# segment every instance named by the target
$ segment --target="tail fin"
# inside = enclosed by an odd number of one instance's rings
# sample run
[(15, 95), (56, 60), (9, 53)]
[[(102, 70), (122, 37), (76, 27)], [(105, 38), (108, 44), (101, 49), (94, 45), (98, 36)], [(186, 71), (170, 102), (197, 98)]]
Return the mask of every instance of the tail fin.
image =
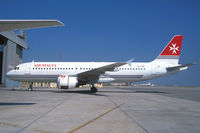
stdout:
[(167, 45), (161, 53), (156, 59), (156, 61), (162, 61), (169, 62), (173, 64), (178, 64), (180, 52), (181, 50), (182, 41), (183, 37), (182, 35), (175, 35), (172, 39)]

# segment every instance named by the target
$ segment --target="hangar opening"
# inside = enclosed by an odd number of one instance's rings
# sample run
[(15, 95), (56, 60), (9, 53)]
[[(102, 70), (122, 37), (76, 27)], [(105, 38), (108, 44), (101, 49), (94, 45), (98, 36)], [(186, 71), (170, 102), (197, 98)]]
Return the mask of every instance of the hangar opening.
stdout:
[(11, 31), (7, 31), (9, 32), (0, 32), (0, 86), (7, 87), (15, 87), (20, 85), (20, 83), (15, 81), (10, 80), (6, 77), (6, 73), (10, 70), (14, 68), (17, 65), (21, 63), (22, 63), (22, 55), (23, 49), (27, 49), (27, 44), (24, 39), (19, 35), (18, 35)]
[[(2, 70), (3, 58), (3, 51), (1, 51), (0, 52), (0, 84), (2, 84)], [(3, 48), (0, 48), (0, 51), (2, 49)], [(3, 45), (0, 46), (1, 47)]]
[(0, 36), (0, 83), (2, 86), (2, 78), (3, 72), (2, 74), (3, 70), (3, 60), (4, 46), (5, 44), (7, 39), (1, 35)]

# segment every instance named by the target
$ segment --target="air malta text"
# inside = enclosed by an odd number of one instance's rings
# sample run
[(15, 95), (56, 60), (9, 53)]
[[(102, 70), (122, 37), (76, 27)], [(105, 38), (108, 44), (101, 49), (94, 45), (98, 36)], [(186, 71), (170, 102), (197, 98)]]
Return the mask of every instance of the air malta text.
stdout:
[(56, 64), (34, 64), (34, 67), (56, 67)]

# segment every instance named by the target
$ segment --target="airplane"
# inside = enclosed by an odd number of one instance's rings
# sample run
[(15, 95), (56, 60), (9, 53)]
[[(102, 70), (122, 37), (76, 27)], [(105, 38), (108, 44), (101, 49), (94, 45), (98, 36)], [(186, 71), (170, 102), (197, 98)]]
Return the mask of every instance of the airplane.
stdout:
[(166, 46), (163, 51), (159, 54), (157, 58), (150, 62), (131, 62), (134, 60), (132, 59), (126, 62), (33, 62), (23, 63), (17, 66), (12, 70), (7, 73), (7, 77), (12, 80), (23, 82), (29, 82), (30, 84), (28, 90), (32, 92), (32, 86), (33, 82), (57, 82), (58, 88), (63, 89), (69, 89), (76, 88), (82, 85), (89, 84), (91, 85), (91, 92), (96, 93), (97, 89), (94, 84), (97, 83), (113, 82), (115, 83), (134, 82), (154, 79), (160, 77), (177, 73), (188, 69), (189, 66), (194, 65), (193, 63), (183, 65), (179, 64), (179, 58), (183, 37), (182, 35), (175, 35), (172, 39)]

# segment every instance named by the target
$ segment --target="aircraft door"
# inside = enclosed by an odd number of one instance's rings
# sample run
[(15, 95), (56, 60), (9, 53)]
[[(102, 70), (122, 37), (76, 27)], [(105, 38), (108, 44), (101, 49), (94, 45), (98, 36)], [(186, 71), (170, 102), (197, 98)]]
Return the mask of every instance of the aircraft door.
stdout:
[(28, 64), (24, 67), (26, 67), (25, 71), (25, 75), (30, 76), (31, 74), (31, 72), (32, 64)]

